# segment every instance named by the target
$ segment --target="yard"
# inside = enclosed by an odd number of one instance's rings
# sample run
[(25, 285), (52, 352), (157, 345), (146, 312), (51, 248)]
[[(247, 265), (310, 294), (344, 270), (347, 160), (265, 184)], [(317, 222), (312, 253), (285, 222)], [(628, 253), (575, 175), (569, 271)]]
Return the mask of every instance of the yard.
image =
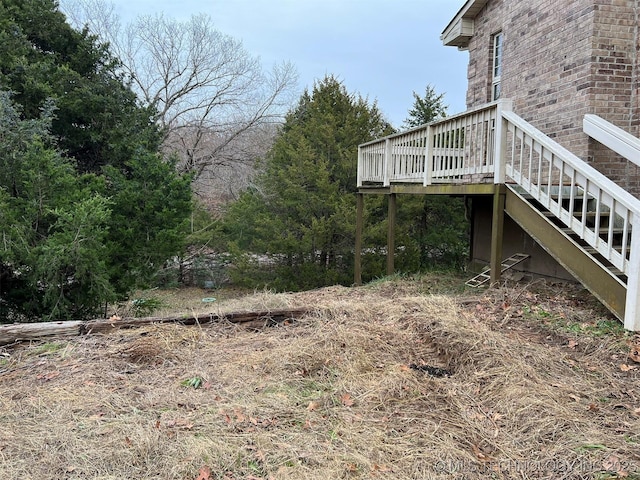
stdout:
[(202, 291), (156, 293), (182, 311), (197, 313), (205, 309), (220, 312), (313, 306), (312, 314), (285, 323), (252, 331), (231, 323), (184, 326), (168, 324), (0, 348), (0, 479), (172, 479), (189, 480), (234, 479), (516, 479), (640, 478), (640, 360), (633, 345), (640, 339), (624, 331), (586, 292), (576, 287), (543, 283), (505, 286), (487, 291), (464, 291), (453, 281), (429, 275), (413, 278), (391, 278), (358, 288), (333, 287), (295, 294), (254, 293), (204, 304)]

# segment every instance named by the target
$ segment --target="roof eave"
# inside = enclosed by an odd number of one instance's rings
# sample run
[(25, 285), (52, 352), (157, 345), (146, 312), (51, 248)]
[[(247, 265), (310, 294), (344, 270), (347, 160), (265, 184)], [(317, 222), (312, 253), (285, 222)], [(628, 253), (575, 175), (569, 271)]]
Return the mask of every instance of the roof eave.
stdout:
[(449, 46), (455, 46), (461, 49), (467, 48), (470, 40), (474, 33), (474, 19), (482, 9), (487, 4), (489, 0), (467, 0), (467, 1), (445, 28), (440, 37), (444, 45)]

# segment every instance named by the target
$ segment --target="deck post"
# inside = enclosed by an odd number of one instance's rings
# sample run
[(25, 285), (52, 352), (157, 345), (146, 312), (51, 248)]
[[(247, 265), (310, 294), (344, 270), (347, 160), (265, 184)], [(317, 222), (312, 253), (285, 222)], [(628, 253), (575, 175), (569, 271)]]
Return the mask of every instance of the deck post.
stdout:
[(494, 184), (504, 184), (506, 176), (506, 164), (505, 159), (507, 143), (507, 133), (506, 122), (502, 116), (502, 111), (512, 111), (512, 101), (509, 99), (503, 99), (498, 101), (496, 108), (496, 114), (494, 134), (494, 150), (493, 154), (494, 164)]
[(503, 239), (504, 217), (506, 190), (504, 185), (496, 185), (493, 197), (493, 209), (491, 233), (491, 247), (490, 270), (490, 284), (491, 286), (500, 281), (502, 266), (502, 251)]
[(432, 136), (432, 129), (431, 125), (428, 125), (426, 133), (425, 158), (425, 162), (424, 175), (423, 185), (426, 186), (433, 184), (433, 165), (431, 157), (432, 157), (432, 151), (433, 147), (431, 138)]
[(629, 268), (627, 274), (628, 278), (625, 305), (624, 326), (627, 330), (636, 331), (640, 331), (640, 230), (636, 227), (640, 227), (640, 219), (634, 214), (632, 220), (633, 230), (632, 228), (630, 247), (630, 257), (628, 263)]
[(383, 184), (385, 187), (390, 185), (392, 169), (392, 145), (391, 140), (387, 138), (385, 141), (385, 148), (383, 168), (384, 168), (384, 175)]
[(358, 192), (356, 195), (356, 225), (355, 240), (354, 273), (354, 285), (358, 286), (362, 285), (362, 265), (361, 260), (363, 228), (364, 194)]
[(358, 146), (357, 159), (357, 186), (358, 188), (362, 186), (362, 178), (364, 165), (363, 161), (363, 157), (362, 150), (361, 146)]
[(387, 275), (393, 275), (395, 270), (394, 266), (395, 246), (395, 234), (396, 212), (396, 193), (390, 193), (388, 197), (388, 224), (387, 247)]

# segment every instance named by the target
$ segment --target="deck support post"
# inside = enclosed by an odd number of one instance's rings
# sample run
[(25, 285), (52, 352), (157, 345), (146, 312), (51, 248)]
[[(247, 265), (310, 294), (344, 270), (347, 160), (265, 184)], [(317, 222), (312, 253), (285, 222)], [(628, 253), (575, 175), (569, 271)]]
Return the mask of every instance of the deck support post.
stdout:
[(504, 219), (505, 201), (506, 193), (504, 185), (496, 185), (493, 197), (493, 209), (491, 233), (491, 248), (490, 271), (490, 285), (492, 286), (500, 281), (502, 266), (502, 251), (503, 239)]
[(354, 271), (354, 285), (358, 286), (362, 285), (362, 262), (361, 258), (362, 250), (363, 225), (364, 221), (363, 217), (364, 207), (364, 194), (360, 193), (356, 193), (356, 225), (355, 240)]
[(387, 252), (387, 275), (393, 275), (395, 270), (394, 266), (395, 246), (395, 234), (396, 212), (396, 193), (390, 193), (388, 197), (388, 219)]

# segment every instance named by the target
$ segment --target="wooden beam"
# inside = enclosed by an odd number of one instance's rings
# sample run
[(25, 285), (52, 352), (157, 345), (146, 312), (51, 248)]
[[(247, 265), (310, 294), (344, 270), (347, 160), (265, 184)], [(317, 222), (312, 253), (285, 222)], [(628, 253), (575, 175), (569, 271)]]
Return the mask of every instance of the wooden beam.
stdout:
[(83, 325), (87, 322), (77, 321), (61, 321), (59, 322), (50, 322), (28, 323), (0, 325), (0, 345), (6, 345), (22, 341), (36, 340), (48, 337), (61, 337), (76, 336), (80, 335)]
[(505, 198), (506, 194), (504, 185), (496, 185), (493, 200), (493, 211), (492, 222), (491, 245), (490, 274), (490, 286), (500, 281), (501, 272), (504, 220)]
[(406, 184), (393, 184), (387, 187), (368, 185), (363, 186), (358, 189), (358, 193), (378, 195), (387, 195), (392, 193), (401, 194), (428, 195), (470, 196), (479, 195), (493, 195), (496, 186), (492, 183), (462, 184), (433, 184), (425, 186), (421, 184), (413, 183)]
[(259, 328), (283, 322), (288, 319), (299, 318), (310, 312), (311, 308), (303, 307), (263, 311), (233, 312), (221, 314), (180, 315), (176, 316), (111, 319), (101, 319), (86, 321), (46, 322), (0, 325), (0, 345), (6, 345), (22, 341), (37, 340), (54, 337), (65, 337), (83, 335), (95, 333), (107, 333), (117, 329), (141, 327), (147, 325), (161, 323), (177, 323), (183, 325), (191, 325), (218, 322), (227, 322), (239, 324), (251, 328)]
[(386, 195), (390, 193), (390, 188), (388, 187), (376, 186), (363, 186), (358, 189), (358, 193), (366, 194), (381, 195)]
[(387, 247), (387, 275), (393, 275), (395, 268), (394, 269), (395, 246), (395, 234), (396, 212), (396, 194), (392, 193), (388, 197), (388, 224)]
[(494, 183), (483, 183), (481, 184), (433, 184), (425, 186), (418, 184), (393, 184), (390, 188), (390, 193), (405, 194), (430, 195), (493, 195), (495, 188)]
[(354, 267), (354, 285), (358, 286), (362, 285), (362, 247), (363, 227), (364, 221), (363, 217), (364, 207), (364, 195), (361, 193), (356, 193), (356, 221), (355, 244)]

